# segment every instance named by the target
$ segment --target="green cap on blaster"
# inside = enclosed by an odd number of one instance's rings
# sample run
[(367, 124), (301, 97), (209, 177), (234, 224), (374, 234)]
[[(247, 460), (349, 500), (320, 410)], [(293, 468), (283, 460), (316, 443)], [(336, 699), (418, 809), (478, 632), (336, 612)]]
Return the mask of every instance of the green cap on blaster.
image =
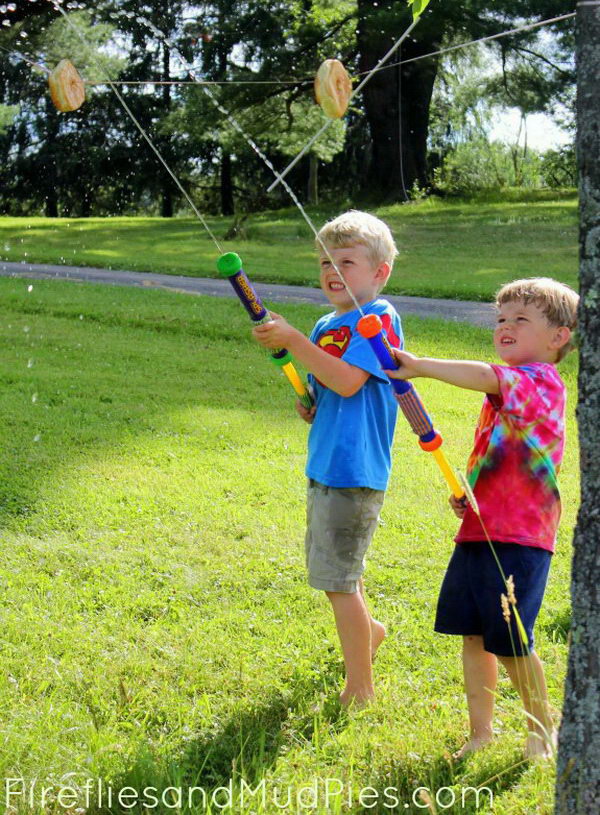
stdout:
[(242, 267), (242, 261), (238, 254), (231, 251), (220, 256), (217, 262), (217, 269), (220, 275), (224, 277), (230, 277), (239, 272)]

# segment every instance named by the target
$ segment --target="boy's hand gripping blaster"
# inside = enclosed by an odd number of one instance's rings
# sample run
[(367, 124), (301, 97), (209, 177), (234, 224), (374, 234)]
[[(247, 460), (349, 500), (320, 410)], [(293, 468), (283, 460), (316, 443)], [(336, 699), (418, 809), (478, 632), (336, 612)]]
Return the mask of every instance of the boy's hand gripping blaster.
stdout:
[[(241, 258), (236, 253), (230, 252), (222, 255), (217, 262), (217, 268), (220, 275), (228, 278), (232, 286), (253, 322), (258, 324), (270, 321), (269, 315), (243, 269)], [(281, 368), (293, 387), (302, 405), (308, 410), (313, 406), (313, 401), (308, 391), (301, 380), (293, 364), (292, 355), (284, 348), (270, 351), (270, 358), (274, 364)]]
[[(412, 430), (419, 438), (419, 445), (424, 451), (432, 452), (446, 481), (455, 497), (459, 499), (464, 498), (464, 493), (441, 448), (443, 439), (434, 428), (431, 420), (423, 404), (412, 383), (404, 380), (391, 379), (390, 381), (395, 391), (395, 395), (400, 407)], [(363, 317), (358, 321), (357, 328), (362, 337), (368, 340), (383, 369), (391, 370), (399, 367), (393, 357), (380, 318), (374, 314), (370, 314)]]

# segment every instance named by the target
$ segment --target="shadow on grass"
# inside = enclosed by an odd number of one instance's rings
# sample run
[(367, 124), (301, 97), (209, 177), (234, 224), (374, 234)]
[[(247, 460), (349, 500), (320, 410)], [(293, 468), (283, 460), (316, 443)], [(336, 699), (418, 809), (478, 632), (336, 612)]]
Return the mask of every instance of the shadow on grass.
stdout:
[[(2, 281), (4, 326), (0, 334), (8, 349), (0, 365), (0, 410), (3, 457), (0, 467), (0, 525), (25, 527), (36, 514), (41, 499), (54, 499), (54, 486), (73, 467), (96, 461), (114, 449), (126, 453), (133, 439), (138, 445), (147, 439), (148, 447), (161, 438), (197, 433), (206, 413), (225, 420), (229, 411), (247, 411), (248, 416), (265, 415), (274, 427), (279, 416), (293, 416), (291, 389), (250, 336), (251, 324), (237, 300), (193, 299), (167, 292), (141, 292), (69, 283), (36, 283), (30, 295), (20, 282)], [(243, 455), (243, 437), (226, 439), (215, 418), (209, 431), (214, 437), (214, 447), (238, 444)], [(186, 429), (174, 417), (187, 411), (197, 412)]]
[(416, 760), (410, 763), (393, 762), (378, 774), (370, 776), (369, 784), (380, 794), (376, 805), (367, 810), (359, 805), (348, 811), (355, 815), (361, 815), (366, 811), (381, 815), (388, 813), (396, 814), (431, 813), (443, 812), (464, 815), (493, 812), (493, 803), (498, 795), (516, 785), (528, 766), (527, 762), (520, 760), (506, 767), (497, 759), (478, 767), (476, 772), (471, 771), (468, 757), (460, 761), (453, 761), (449, 754), (440, 756), (424, 765)]
[[(130, 769), (116, 778), (103, 782), (103, 790), (114, 790), (112, 806), (106, 801), (98, 802), (88, 810), (89, 815), (118, 815), (127, 811), (141, 815), (149, 810), (142, 805), (150, 799), (142, 792), (150, 787), (159, 802), (150, 810), (157, 813), (177, 812), (195, 814), (225, 811), (240, 812), (240, 787), (244, 786), (244, 798), (251, 808), (242, 811), (270, 812), (268, 801), (264, 811), (261, 807), (263, 789), (268, 800), (269, 794), (266, 779), (279, 756), (298, 745), (318, 743), (318, 734), (324, 725), (330, 730), (342, 729), (347, 721), (346, 710), (339, 704), (335, 690), (343, 670), (338, 659), (310, 672), (310, 677), (293, 677), (287, 687), (273, 693), (269, 701), (233, 713), (230, 718), (207, 733), (187, 741), (175, 755), (159, 756), (148, 746), (136, 756)], [(118, 791), (130, 787), (140, 795), (137, 806), (120, 806), (116, 799)], [(325, 703), (321, 699), (324, 686), (327, 690)]]

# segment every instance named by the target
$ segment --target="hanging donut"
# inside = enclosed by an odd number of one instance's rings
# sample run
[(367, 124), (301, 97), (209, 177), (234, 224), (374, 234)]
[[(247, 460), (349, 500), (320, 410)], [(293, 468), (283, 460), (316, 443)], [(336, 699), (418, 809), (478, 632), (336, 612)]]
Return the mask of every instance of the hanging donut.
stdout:
[(85, 87), (82, 79), (75, 67), (68, 59), (62, 59), (48, 77), (50, 94), (53, 102), (58, 110), (62, 112), (67, 112), (77, 110), (85, 102)]
[(336, 59), (327, 59), (321, 65), (316, 75), (314, 84), (316, 100), (328, 117), (333, 118), (341, 118), (347, 109), (352, 90), (352, 84), (348, 74), (342, 63)]

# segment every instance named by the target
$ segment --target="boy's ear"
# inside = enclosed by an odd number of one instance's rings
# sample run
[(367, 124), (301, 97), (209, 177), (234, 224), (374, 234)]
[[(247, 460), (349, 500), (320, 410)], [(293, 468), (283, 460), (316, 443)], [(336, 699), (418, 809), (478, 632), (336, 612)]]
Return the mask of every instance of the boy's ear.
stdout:
[(558, 350), (563, 347), (568, 343), (571, 338), (571, 329), (566, 326), (561, 326), (556, 328), (553, 339), (550, 346)]
[(387, 281), (391, 273), (391, 268), (390, 264), (386, 262), (381, 262), (376, 270), (375, 279), (385, 284)]

